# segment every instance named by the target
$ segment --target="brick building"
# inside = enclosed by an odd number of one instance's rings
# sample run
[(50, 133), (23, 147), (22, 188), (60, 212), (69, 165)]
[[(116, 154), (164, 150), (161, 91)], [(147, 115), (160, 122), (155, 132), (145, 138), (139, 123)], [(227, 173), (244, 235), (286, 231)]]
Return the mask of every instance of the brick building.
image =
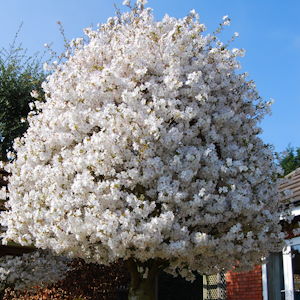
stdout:
[(227, 300), (262, 300), (263, 291), (262, 274), (262, 266), (256, 266), (253, 271), (247, 272), (237, 273), (231, 272), (226, 274), (226, 280)]

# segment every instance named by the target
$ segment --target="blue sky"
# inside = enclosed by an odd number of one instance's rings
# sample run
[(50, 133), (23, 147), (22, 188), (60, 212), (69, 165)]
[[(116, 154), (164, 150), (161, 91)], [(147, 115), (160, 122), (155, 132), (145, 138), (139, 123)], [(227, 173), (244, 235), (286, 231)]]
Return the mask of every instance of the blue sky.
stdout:
[[(248, 72), (251, 79), (255, 80), (261, 96), (267, 100), (271, 98), (275, 99), (272, 116), (267, 116), (261, 125), (264, 131), (262, 136), (265, 142), (275, 145), (275, 151), (282, 151), (290, 144), (296, 147), (300, 146), (300, 42), (300, 1), (296, 0), (199, 0), (187, 0), (183, 1), (175, 0), (150, 0), (148, 5), (153, 8), (155, 16), (159, 20), (165, 13), (177, 17), (183, 17), (192, 9), (196, 9), (209, 32), (214, 30), (224, 15), (229, 15), (233, 22), (224, 35), (225, 41), (234, 32), (239, 32), (240, 36), (234, 43), (234, 47), (246, 49), (246, 56), (241, 60), (242, 70)], [(71, 39), (83, 35), (82, 29), (96, 24), (105, 22), (107, 18), (114, 15), (114, 2), (122, 8), (122, 1), (118, 0), (53, 0), (49, 1), (39, 0), (2, 0), (0, 4), (0, 47), (7, 47), (14, 37), (19, 25), (23, 22), (22, 30), (19, 35), (19, 40), (28, 51), (29, 55), (44, 50), (43, 45), (47, 43), (53, 43), (53, 48), (58, 51), (62, 50), (63, 41), (56, 22), (62, 21), (67, 38)]]

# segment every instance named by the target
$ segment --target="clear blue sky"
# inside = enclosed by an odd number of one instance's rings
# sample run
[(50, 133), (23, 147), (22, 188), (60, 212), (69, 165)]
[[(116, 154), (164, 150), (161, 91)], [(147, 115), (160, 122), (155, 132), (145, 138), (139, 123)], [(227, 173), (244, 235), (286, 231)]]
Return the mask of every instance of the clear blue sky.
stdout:
[[(213, 31), (221, 20), (222, 16), (227, 15), (232, 19), (232, 24), (227, 30), (226, 37), (236, 31), (241, 35), (235, 42), (234, 47), (246, 48), (246, 56), (241, 60), (242, 70), (248, 72), (251, 79), (255, 80), (261, 96), (266, 99), (273, 98), (275, 102), (272, 115), (265, 118), (261, 125), (264, 131), (263, 136), (264, 141), (274, 145), (276, 151), (282, 151), (290, 144), (300, 148), (300, 16), (300, 0), (294, 0), (165, 0), (150, 0), (148, 5), (154, 8), (155, 17), (159, 20), (165, 13), (177, 17), (182, 17), (194, 8), (199, 14), (209, 31)], [(83, 35), (82, 29), (89, 26), (104, 22), (114, 14), (114, 2), (122, 8), (122, 1), (117, 0), (7, 0), (1, 0), (0, 5), (0, 47), (7, 47), (12, 40), (21, 22), (24, 23), (18, 39), (30, 53), (43, 50), (43, 43), (53, 43), (53, 49), (62, 49), (63, 42), (56, 23), (58, 20), (62, 22), (65, 30), (66, 36), (70, 39)]]

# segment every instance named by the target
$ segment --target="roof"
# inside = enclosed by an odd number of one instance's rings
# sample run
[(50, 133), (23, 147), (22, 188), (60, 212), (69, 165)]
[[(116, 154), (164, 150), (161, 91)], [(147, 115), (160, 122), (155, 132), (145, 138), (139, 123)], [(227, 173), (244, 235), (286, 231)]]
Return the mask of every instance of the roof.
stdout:
[(285, 176), (283, 181), (279, 187), (280, 192), (281, 191), (288, 190), (292, 191), (292, 193), (291, 195), (287, 195), (283, 200), (288, 200), (289, 198), (291, 202), (296, 202), (300, 201), (300, 168), (298, 168)]

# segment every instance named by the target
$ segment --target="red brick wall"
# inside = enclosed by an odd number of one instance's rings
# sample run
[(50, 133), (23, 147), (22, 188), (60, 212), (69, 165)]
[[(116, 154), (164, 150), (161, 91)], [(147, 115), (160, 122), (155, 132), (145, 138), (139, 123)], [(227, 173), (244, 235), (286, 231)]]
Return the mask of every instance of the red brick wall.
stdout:
[(238, 273), (234, 272), (230, 272), (226, 274), (227, 291), (227, 300), (262, 300), (262, 271), (261, 266), (256, 266), (252, 271), (248, 272), (244, 272)]

